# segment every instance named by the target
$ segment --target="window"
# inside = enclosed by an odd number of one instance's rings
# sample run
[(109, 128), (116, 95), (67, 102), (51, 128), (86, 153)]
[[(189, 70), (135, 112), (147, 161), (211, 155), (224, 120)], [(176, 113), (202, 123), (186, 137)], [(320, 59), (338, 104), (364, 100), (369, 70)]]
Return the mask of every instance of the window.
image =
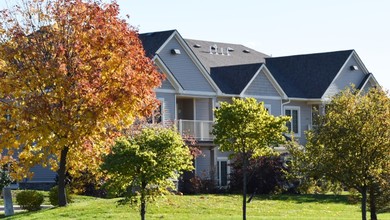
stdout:
[(293, 132), (295, 135), (299, 136), (300, 134), (300, 128), (299, 130), (300, 122), (300, 116), (299, 107), (285, 107), (285, 115), (291, 117), (291, 119), (286, 125), (288, 128), (289, 132)]
[(218, 156), (217, 161), (217, 174), (218, 186), (222, 187), (226, 187), (228, 184), (228, 175), (230, 172), (230, 168), (228, 164), (228, 159), (224, 157), (223, 158), (219, 158)]
[(164, 121), (163, 112), (164, 114), (164, 101), (163, 99), (159, 99), (158, 107), (155, 109), (152, 115), (148, 120), (148, 123), (163, 123)]

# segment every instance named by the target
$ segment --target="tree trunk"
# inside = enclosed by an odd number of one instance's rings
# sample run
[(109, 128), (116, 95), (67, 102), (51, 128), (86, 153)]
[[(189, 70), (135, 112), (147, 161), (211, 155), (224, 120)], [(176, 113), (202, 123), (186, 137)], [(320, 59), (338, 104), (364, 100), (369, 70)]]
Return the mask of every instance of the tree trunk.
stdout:
[(145, 195), (146, 185), (147, 185), (145, 181), (142, 181), (141, 192), (141, 208), (140, 210), (141, 220), (145, 220), (146, 208), (146, 199)]
[(367, 220), (366, 215), (366, 210), (367, 204), (366, 206), (367, 200), (367, 187), (365, 186), (364, 185), (361, 192), (362, 196), (361, 204), (362, 214), (362, 220)]
[(243, 153), (243, 202), (242, 206), (243, 216), (243, 220), (246, 220), (246, 206), (247, 188), (247, 157), (246, 153)]
[(14, 215), (14, 211), (12, 199), (11, 189), (8, 187), (4, 187), (3, 189), (4, 207), (4, 212), (5, 216), (9, 216)]
[(65, 179), (66, 181), (66, 162), (67, 154), (69, 150), (69, 147), (65, 146), (61, 151), (60, 160), (60, 166), (57, 172), (58, 174), (58, 203), (61, 208), (61, 206), (65, 206), (67, 205), (66, 190), (65, 186), (66, 184)]
[(370, 219), (373, 220), (377, 220), (376, 207), (375, 189), (374, 187), (376, 186), (371, 186), (370, 189), (370, 194), (369, 192), (370, 200)]

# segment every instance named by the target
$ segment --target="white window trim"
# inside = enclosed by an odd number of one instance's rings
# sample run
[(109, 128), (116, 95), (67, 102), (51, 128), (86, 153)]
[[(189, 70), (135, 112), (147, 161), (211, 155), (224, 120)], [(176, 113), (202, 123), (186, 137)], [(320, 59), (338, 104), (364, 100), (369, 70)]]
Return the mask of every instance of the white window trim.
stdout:
[(264, 104), (264, 106), (267, 110), (268, 108), (268, 113), (272, 115), (272, 111), (271, 104)]
[[(301, 116), (300, 107), (298, 106), (285, 106), (283, 111), (283, 115), (287, 116), (286, 115), (286, 110), (297, 110), (298, 112), (298, 133), (294, 133), (294, 136), (297, 137), (301, 137)], [(290, 136), (290, 134), (286, 134), (289, 136)], [(292, 124), (292, 121), (291, 122)]]
[(221, 186), (221, 177), (220, 179), (221, 171), (221, 166), (218, 166), (218, 163), (221, 162), (226, 161), (227, 163), (227, 176), (231, 175), (230, 174), (231, 172), (230, 165), (229, 167), (230, 159), (229, 161), (228, 157), (217, 157), (217, 161), (216, 159), (217, 164), (217, 168), (219, 168), (219, 170), (217, 172), (217, 181), (218, 181), (217, 183), (218, 187), (227, 187), (229, 185), (229, 181), (230, 182), (228, 176), (227, 178), (227, 185), (225, 186)]

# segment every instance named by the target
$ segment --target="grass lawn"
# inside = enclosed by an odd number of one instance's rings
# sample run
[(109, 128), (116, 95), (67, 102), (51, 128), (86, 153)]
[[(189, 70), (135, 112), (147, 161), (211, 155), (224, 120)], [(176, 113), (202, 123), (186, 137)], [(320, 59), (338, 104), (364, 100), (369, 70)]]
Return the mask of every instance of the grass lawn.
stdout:
[[(248, 219), (360, 219), (361, 215), (359, 205), (354, 205), (348, 204), (346, 196), (324, 195), (277, 195), (275, 196), (260, 196), (255, 198), (247, 205), (247, 215)], [(221, 219), (241, 219), (241, 195), (207, 195), (185, 196), (176, 196), (172, 195), (160, 199), (147, 207), (146, 219), (177, 219), (181, 220), (190, 219), (208, 219), (212, 220)], [(29, 213), (25, 212), (6, 219), (122, 219), (140, 219), (138, 210), (127, 206), (117, 206), (116, 199), (101, 199), (90, 197), (76, 196), (75, 202), (64, 208), (53, 208)], [(390, 219), (390, 213), (378, 214), (379, 219)]]

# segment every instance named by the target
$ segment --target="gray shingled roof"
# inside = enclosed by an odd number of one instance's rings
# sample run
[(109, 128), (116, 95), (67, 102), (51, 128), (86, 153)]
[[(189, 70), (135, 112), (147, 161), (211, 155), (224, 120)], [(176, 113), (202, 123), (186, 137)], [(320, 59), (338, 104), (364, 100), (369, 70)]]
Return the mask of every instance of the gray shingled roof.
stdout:
[[(297, 98), (321, 98), (341, 68), (353, 51), (354, 50), (350, 50), (311, 54), (299, 55), (280, 57), (269, 57), (269, 56), (242, 45), (189, 39), (185, 39), (186, 43), (209, 73), (222, 92), (229, 94), (240, 94), (247, 84), (264, 62), (271, 73), (287, 95), (287, 96)], [(148, 57), (153, 57), (157, 51), (176, 30), (164, 31), (140, 34), (139, 36)], [(210, 55), (210, 47), (216, 45), (218, 49), (218, 56), (213, 49)], [(229, 48), (233, 49), (228, 54), (227, 49)], [(220, 49), (223, 48), (223, 56)]]
[[(206, 69), (208, 72), (213, 67), (217, 67), (226, 66), (247, 64), (260, 63), (264, 62), (265, 57), (269, 56), (242, 45), (217, 42), (205, 41), (189, 39), (185, 39), (186, 42), (191, 49)], [(218, 55), (216, 55), (214, 49), (212, 54), (210, 54), (210, 46), (215, 46), (213, 45), (217, 45), (218, 51)], [(229, 52), (230, 56), (227, 55), (227, 49), (230, 48), (234, 50)], [(221, 48), (223, 48), (223, 56), (221, 53)], [(249, 53), (242, 52), (245, 50), (249, 51)], [(201, 47), (193, 46), (197, 45)]]
[(229, 66), (219, 67), (211, 67), (211, 76), (214, 81), (223, 93), (228, 94), (240, 94), (263, 64), (261, 63), (254, 64), (249, 64)]
[(140, 34), (139, 37), (142, 42), (146, 55), (151, 58), (154, 57), (154, 56), (156, 52), (166, 41), (176, 30), (169, 30), (167, 31), (156, 32), (146, 33)]
[(354, 50), (348, 50), (342, 51), (321, 53), (290, 56), (282, 57), (266, 58), (266, 66), (287, 95), (287, 96), (297, 98), (321, 98), (341, 68), (353, 51)]

